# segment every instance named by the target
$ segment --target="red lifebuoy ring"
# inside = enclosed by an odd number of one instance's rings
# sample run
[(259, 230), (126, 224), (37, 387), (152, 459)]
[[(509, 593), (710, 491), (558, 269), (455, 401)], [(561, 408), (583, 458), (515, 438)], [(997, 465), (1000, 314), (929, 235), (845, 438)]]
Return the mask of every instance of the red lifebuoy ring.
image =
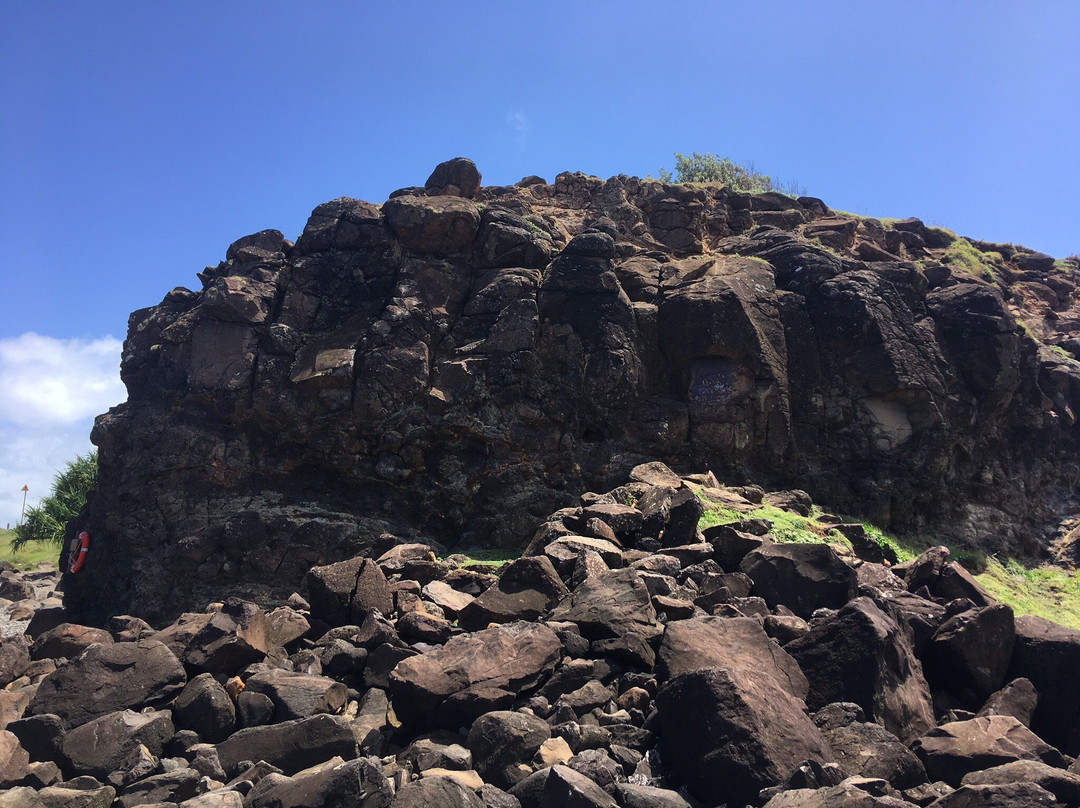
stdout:
[(81, 531), (72, 542), (69, 558), (69, 572), (74, 574), (79, 572), (83, 568), (89, 548), (90, 540), (90, 534), (86, 531)]

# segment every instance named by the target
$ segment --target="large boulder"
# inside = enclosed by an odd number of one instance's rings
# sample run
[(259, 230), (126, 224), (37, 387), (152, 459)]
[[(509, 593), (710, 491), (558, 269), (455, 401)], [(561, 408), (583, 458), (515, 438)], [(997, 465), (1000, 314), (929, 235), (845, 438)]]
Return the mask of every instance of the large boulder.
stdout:
[(1002, 785), (1012, 783), (1033, 783), (1052, 793), (1058, 801), (1067, 805), (1080, 805), (1080, 775), (1051, 766), (1036, 760), (1019, 760), (965, 774), (962, 779), (962, 785)]
[(656, 623), (656, 614), (647, 587), (635, 569), (620, 569), (588, 577), (554, 608), (549, 616), (549, 620), (571, 622), (577, 624), (583, 636), (591, 640), (622, 637), (629, 632), (635, 632), (647, 638), (655, 636), (661, 631)]
[(25, 633), (13, 636), (0, 638), (0, 688), (5, 686), (22, 675), (30, 665), (30, 643)]
[(310, 717), (317, 714), (337, 714), (343, 711), (347, 698), (347, 689), (345, 685), (328, 677), (273, 669), (254, 675), (246, 680), (245, 692), (266, 694), (274, 705), (274, 721), (278, 722)]
[(969, 610), (954, 616), (941, 625), (933, 637), (931, 645), (924, 657), (927, 676), (956, 694), (974, 693), (976, 706), (1002, 686), (1011, 661), (1015, 636), (1013, 610), (1007, 605), (998, 605)]
[(1010, 679), (1024, 677), (1033, 684), (1038, 693), (1038, 702), (1031, 721), (1031, 729), (1067, 754), (1080, 756), (1080, 632), (1031, 615), (1023, 615), (1015, 618), (1015, 643), (1008, 675)]
[(175, 733), (170, 711), (156, 711), (137, 713), (130, 710), (123, 710), (103, 716), (69, 731), (63, 739), (63, 753), (67, 766), (77, 774), (88, 774), (104, 781), (108, 774), (118, 769), (141, 744), (155, 757), (160, 756), (165, 744)]
[(913, 653), (905, 633), (868, 598), (858, 598), (832, 616), (817, 622), (806, 635), (785, 645), (784, 650), (794, 658), (810, 683), (807, 704), (815, 710), (833, 702), (853, 702), (862, 708), (868, 718), (881, 725), (905, 742), (910, 742), (935, 725), (930, 693), (920, 663)]
[(899, 790), (914, 787), (926, 781), (926, 773), (922, 762), (894, 735), (877, 724), (857, 721), (846, 725), (823, 730), (823, 735), (841, 767), (847, 775), (887, 780), (892, 787)]
[(1060, 753), (1011, 716), (988, 716), (947, 723), (930, 731), (916, 741), (911, 747), (924, 763), (927, 773), (932, 780), (942, 780), (955, 787), (959, 786), (963, 777), (972, 772), (1020, 760), (1038, 760), (1055, 767), (1064, 768), (1065, 762)]
[(327, 765), (317, 766), (294, 777), (262, 778), (246, 796), (243, 804), (250, 808), (388, 808), (394, 794), (378, 760), (371, 758), (358, 758), (346, 761), (331, 759)]
[(748, 553), (741, 562), (740, 569), (753, 579), (755, 591), (772, 608), (782, 605), (807, 620), (819, 608), (839, 609), (856, 595), (857, 577), (855, 571), (840, 559), (832, 549), (824, 544), (782, 544), (770, 543)]
[(390, 808), (432, 808), (436, 806), (448, 808), (485, 808), (485, 804), (476, 793), (449, 776), (434, 776), (421, 779), (404, 785), (393, 797)]
[(6, 788), (20, 783), (27, 774), (30, 760), (29, 753), (24, 749), (19, 740), (13, 733), (0, 728), (0, 788)]
[(356, 557), (349, 560), (310, 569), (307, 574), (307, 582), (312, 615), (332, 626), (359, 625), (369, 611), (377, 610), (386, 616), (393, 611), (393, 596), (383, 572), (375, 562), (365, 557)]
[(250, 663), (261, 661), (270, 647), (271, 630), (269, 621), (264, 611), (256, 604), (236, 598), (230, 598), (197, 632), (189, 641), (181, 658), (183, 663), (194, 670), (216, 674), (233, 675)]
[(494, 711), (480, 716), (473, 724), (469, 731), (467, 744), (473, 756), (475, 769), (485, 781), (508, 790), (530, 773), (527, 766), (544, 742), (551, 738), (551, 730), (547, 722), (535, 716), (524, 713), (509, 711)]
[(420, 196), (402, 196), (388, 200), (382, 208), (388, 226), (404, 247), (412, 251), (440, 257), (463, 254), (471, 244), (480, 224), (480, 215), (476, 205), (469, 200), (451, 196), (424, 197)]
[(342, 718), (325, 715), (317, 715), (313, 717), (239, 730), (215, 747), (221, 764), (227, 774), (235, 775), (238, 762), (263, 760), (291, 775), (337, 756), (350, 761), (358, 756), (357, 740), (348, 722)]
[(445, 726), (451, 730), (468, 723), (483, 713), (488, 699), (499, 699), (498, 693), (506, 694), (512, 702), (517, 695), (539, 686), (551, 673), (562, 654), (563, 646), (557, 635), (543, 624), (515, 622), (452, 638), (444, 645), (428, 652), (402, 660), (389, 674), (389, 691), (395, 712), (402, 721), (411, 726)]
[(732, 669), (738, 668), (748, 672), (773, 676), (779, 686), (798, 699), (806, 699), (810, 686), (795, 660), (767, 636), (761, 624), (753, 618), (731, 618), (701, 617), (669, 622), (665, 629), (659, 652), (658, 679), (670, 678), (689, 671), (712, 667)]
[(185, 670), (173, 653), (160, 641), (149, 639), (135, 642), (94, 645), (75, 658), (60, 666), (42, 680), (29, 707), (30, 715), (51, 713), (59, 716), (69, 728), (81, 725), (97, 717), (120, 710), (158, 706), (167, 702), (185, 686), (187, 679)]
[(171, 705), (176, 725), (180, 728), (194, 730), (205, 741), (215, 743), (225, 739), (235, 729), (236, 715), (234, 702), (223, 687), (208, 672), (197, 676), (190, 680)]
[(805, 705), (779, 686), (771, 676), (757, 676), (745, 670), (711, 668), (679, 674), (663, 685), (656, 696), (662, 746), (667, 760), (671, 761), (694, 795), (709, 804), (727, 803), (740, 805), (756, 801), (759, 790), (783, 782), (797, 766), (808, 759), (822, 763), (832, 760), (832, 753), (818, 729), (805, 714)]
[(540, 556), (520, 558), (508, 564), (501, 573), (497, 582), (462, 608), (459, 613), (459, 624), (467, 630), (476, 630), (487, 627), (490, 623), (506, 623), (521, 620), (535, 621), (569, 592), (548, 558)]

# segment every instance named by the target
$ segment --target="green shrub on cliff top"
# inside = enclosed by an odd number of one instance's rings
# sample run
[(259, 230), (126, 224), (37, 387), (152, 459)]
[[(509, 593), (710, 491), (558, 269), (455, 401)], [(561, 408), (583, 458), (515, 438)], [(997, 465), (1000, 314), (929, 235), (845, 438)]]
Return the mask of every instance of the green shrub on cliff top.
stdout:
[[(720, 184), (737, 191), (756, 193), (774, 191), (795, 197), (805, 195), (805, 190), (793, 182), (782, 182), (777, 178), (757, 172), (753, 163), (737, 163), (729, 159), (710, 153), (695, 153), (688, 155), (679, 152), (674, 155), (676, 160), (674, 181), (680, 183), (697, 183)], [(659, 171), (659, 178), (669, 183), (673, 178), (673, 174), (662, 167)]]

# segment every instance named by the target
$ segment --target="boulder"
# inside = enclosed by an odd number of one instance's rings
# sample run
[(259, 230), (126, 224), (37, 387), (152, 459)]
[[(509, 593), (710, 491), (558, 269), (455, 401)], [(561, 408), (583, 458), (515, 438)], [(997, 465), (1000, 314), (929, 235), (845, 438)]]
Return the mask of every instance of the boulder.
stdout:
[(459, 613), (459, 624), (467, 630), (474, 631), (486, 627), (492, 623), (506, 623), (522, 620), (534, 621), (564, 597), (568, 591), (548, 558), (543, 556), (521, 558), (507, 564), (497, 582), (461, 609)]
[(1009, 783), (1005, 784), (978, 784), (964, 785), (939, 799), (932, 804), (933, 808), (1037, 808), (1042, 805), (1051, 808), (1058, 806), (1053, 793), (1035, 783)]
[(66, 732), (62, 719), (55, 715), (46, 714), (26, 717), (9, 724), (6, 729), (16, 736), (29, 754), (32, 761), (61, 761), (62, 740)]
[(858, 704), (869, 719), (881, 725), (905, 742), (909, 742), (935, 725), (930, 693), (919, 662), (912, 650), (904, 632), (868, 598), (858, 598), (832, 616), (817, 622), (806, 635), (785, 645), (784, 650), (794, 658), (810, 683), (807, 703), (812, 710), (820, 709), (829, 703), (843, 701)]
[(484, 803), (473, 791), (450, 776), (432, 776), (408, 783), (395, 794), (391, 803), (391, 808), (432, 808), (436, 806), (450, 808), (484, 808)]
[(89, 647), (84, 653), (62, 665), (42, 680), (28, 710), (32, 716), (48, 713), (59, 715), (67, 727), (76, 727), (97, 717), (128, 708), (137, 709), (162, 705), (183, 688), (187, 680), (184, 668), (170, 650), (160, 641), (150, 639), (127, 643), (100, 644)]
[(544, 547), (544, 555), (561, 574), (568, 575), (580, 555), (591, 552), (597, 554), (608, 569), (622, 567), (622, 549), (612, 541), (602, 538), (574, 535), (567, 535), (559, 538)]
[(772, 610), (781, 605), (791, 610), (798, 616), (809, 619), (816, 610), (822, 608), (839, 609), (856, 595), (857, 577), (855, 571), (840, 559), (832, 549), (824, 544), (780, 544), (770, 543), (748, 553), (741, 562), (740, 569), (753, 579), (755, 592), (763, 598)]
[(866, 788), (868, 784), (853, 778), (836, 785), (818, 789), (793, 789), (780, 792), (766, 802), (764, 808), (915, 808), (912, 804), (894, 797), (870, 793)]
[[(492, 690), (508, 694), (512, 702), (515, 695), (536, 688), (550, 675), (561, 655), (563, 646), (557, 635), (546, 626), (533, 623), (515, 622), (452, 638), (443, 647), (400, 661), (389, 675), (389, 691), (397, 717), (410, 726), (446, 726), (453, 729), (469, 722), (488, 710), (482, 710), (464, 722), (461, 718), (470, 712), (470, 698)], [(483, 706), (482, 698), (475, 706)]]
[(465, 253), (473, 241), (479, 227), (480, 215), (476, 205), (467, 199), (450, 196), (425, 197), (419, 196), (400, 196), (388, 200), (383, 206), (383, 213), (388, 227), (406, 249), (418, 253), (439, 257), (458, 255)]
[(283, 647), (302, 637), (309, 632), (311, 627), (309, 622), (305, 616), (291, 607), (283, 606), (273, 610), (267, 616), (269, 626), (268, 633), (268, 644), (273, 647)]
[(229, 598), (220, 610), (214, 613), (188, 642), (181, 659), (186, 666), (197, 671), (228, 675), (234, 674), (247, 665), (262, 660), (270, 647), (270, 624), (266, 615), (256, 604), (236, 598)]
[(240, 761), (265, 761), (290, 775), (330, 759), (336, 755), (349, 761), (358, 757), (357, 741), (346, 719), (325, 715), (317, 715), (312, 717), (240, 730), (216, 746), (220, 762), (227, 774), (234, 775)]
[(1033, 783), (1052, 793), (1058, 801), (1067, 805), (1080, 805), (1080, 775), (1051, 766), (1037, 760), (1018, 760), (978, 771), (974, 771), (964, 775), (961, 781), (962, 785), (1003, 785), (1011, 783)]
[(456, 616), (472, 602), (475, 596), (455, 589), (449, 584), (444, 581), (433, 581), (424, 585), (422, 589), (422, 596), (443, 609), (446, 614), (451, 617)]
[(63, 623), (37, 636), (30, 651), (33, 659), (43, 659), (60, 657), (73, 658), (94, 643), (103, 643), (110, 644), (114, 642), (113, 636), (107, 630), (68, 623)]
[(627, 783), (616, 783), (615, 790), (617, 799), (624, 808), (692, 808), (691, 804), (676, 791), (645, 785)]
[(532, 715), (509, 711), (493, 711), (480, 716), (473, 724), (469, 731), (467, 745), (473, 756), (474, 767), (484, 780), (500, 788), (509, 789), (524, 778), (529, 772), (527, 765), (538, 751), (543, 743), (551, 737), (550, 727), (545, 721)]
[(25, 633), (10, 637), (0, 637), (0, 687), (3, 687), (23, 675), (30, 664), (30, 643)]
[(195, 797), (199, 794), (200, 773), (191, 767), (182, 767), (148, 776), (127, 785), (118, 800), (119, 808), (135, 808), (135, 806), (165, 803), (178, 803)]
[(701, 617), (671, 622), (666, 626), (659, 652), (660, 661), (657, 670), (657, 676), (661, 681), (689, 671), (713, 667), (730, 669), (739, 668), (748, 672), (771, 675), (779, 686), (797, 699), (806, 699), (809, 689), (807, 680), (794, 659), (769, 638), (758, 621), (751, 618)]
[(1038, 700), (1038, 694), (1030, 680), (1021, 677), (1010, 682), (1001, 689), (989, 697), (978, 712), (978, 717), (993, 715), (1008, 715), (1014, 717), (1024, 725), (1030, 728)]
[(832, 760), (832, 754), (817, 728), (805, 714), (805, 705), (780, 687), (771, 676), (762, 677), (741, 669), (710, 668), (679, 674), (663, 684), (656, 697), (662, 749), (694, 795), (709, 804), (728, 803), (741, 805), (756, 801), (759, 790), (782, 782), (802, 761), (813, 760), (822, 763)]
[(245, 808), (344, 808), (385, 808), (391, 804), (394, 794), (378, 760), (374, 758), (358, 758), (346, 761), (331, 759), (328, 764), (312, 768), (293, 777), (265, 778), (255, 785), (244, 800)]
[(28, 774), (30, 758), (29, 754), (14, 734), (4, 729), (0, 729), (0, 788), (7, 788), (17, 784), (25, 778)]
[(394, 605), (393, 596), (382, 571), (374, 561), (365, 557), (356, 557), (348, 560), (324, 566), (312, 567), (307, 574), (307, 583), (312, 616), (332, 626), (359, 625), (369, 612), (376, 610), (385, 615), (391, 615)]
[(93, 786), (69, 787), (65, 784), (43, 788), (36, 794), (45, 808), (110, 808), (116, 795), (116, 789), (111, 786)]
[(34, 788), (30, 787), (12, 787), (0, 791), (0, 808), (44, 808), (44, 803)]
[(236, 723), (236, 713), (233, 701), (223, 687), (208, 672), (197, 676), (190, 680), (171, 705), (175, 723), (178, 728), (193, 730), (204, 740), (213, 743), (223, 740), (234, 730)]
[(913, 753), (894, 735), (876, 723), (853, 722), (844, 726), (823, 730), (823, 736), (836, 757), (836, 761), (848, 775), (887, 780), (893, 788), (900, 790), (914, 787), (926, 781), (926, 770), (919, 758)]
[(130, 710), (124, 710), (111, 713), (84, 724), (67, 732), (63, 740), (62, 751), (68, 767), (78, 774), (88, 774), (103, 781), (110, 773), (118, 769), (140, 745), (146, 748), (152, 756), (159, 757), (162, 753), (165, 743), (172, 738), (174, 731), (171, 713), (166, 710), (137, 713)]
[(347, 689), (345, 685), (328, 677), (290, 672), (276, 669), (263, 672), (249, 678), (245, 683), (245, 692), (261, 693), (269, 697), (274, 705), (274, 721), (279, 722), (306, 718), (318, 714), (338, 714), (343, 711), (347, 698)]
[(462, 157), (457, 157), (439, 164), (428, 178), (424, 187), (431, 196), (444, 195), (459, 196), (471, 199), (475, 196), (481, 185), (481, 175), (476, 165), (472, 160)]
[(1039, 760), (1054, 767), (1063, 768), (1065, 762), (1060, 753), (1011, 716), (988, 716), (944, 724), (930, 731), (916, 741), (911, 748), (921, 759), (930, 778), (934, 780), (942, 780), (957, 788), (966, 774), (1019, 760)]
[(551, 767), (549, 775), (545, 780), (539, 803), (539, 808), (619, 808), (618, 803), (596, 783), (568, 766), (557, 765)]
[(620, 637), (633, 630), (648, 640), (660, 633), (649, 593), (637, 571), (632, 569), (620, 569), (588, 578), (552, 610), (549, 620), (575, 623), (583, 636), (590, 640)]
[(1015, 644), (1007, 678), (1014, 679), (1021, 677), (1028, 679), (1038, 692), (1038, 703), (1031, 720), (1031, 727), (1034, 732), (1069, 755), (1080, 755), (1080, 631), (1063, 627), (1039, 617), (1024, 615), (1015, 618)]
[(951, 617), (939, 627), (924, 658), (926, 673), (930, 680), (957, 695), (972, 691), (977, 697), (977, 705), (1003, 684), (1011, 659), (1015, 638), (1014, 619), (1011, 606), (999, 605), (969, 610)]

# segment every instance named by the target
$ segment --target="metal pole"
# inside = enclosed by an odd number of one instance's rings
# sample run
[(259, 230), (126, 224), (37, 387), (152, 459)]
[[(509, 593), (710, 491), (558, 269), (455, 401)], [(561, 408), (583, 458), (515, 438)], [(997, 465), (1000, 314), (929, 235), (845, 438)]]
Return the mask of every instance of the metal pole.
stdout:
[(23, 523), (23, 520), (25, 515), (26, 501), (28, 490), (29, 490), (27, 485), (24, 485), (22, 489), (21, 489), (24, 495), (19, 523), (20, 527)]

